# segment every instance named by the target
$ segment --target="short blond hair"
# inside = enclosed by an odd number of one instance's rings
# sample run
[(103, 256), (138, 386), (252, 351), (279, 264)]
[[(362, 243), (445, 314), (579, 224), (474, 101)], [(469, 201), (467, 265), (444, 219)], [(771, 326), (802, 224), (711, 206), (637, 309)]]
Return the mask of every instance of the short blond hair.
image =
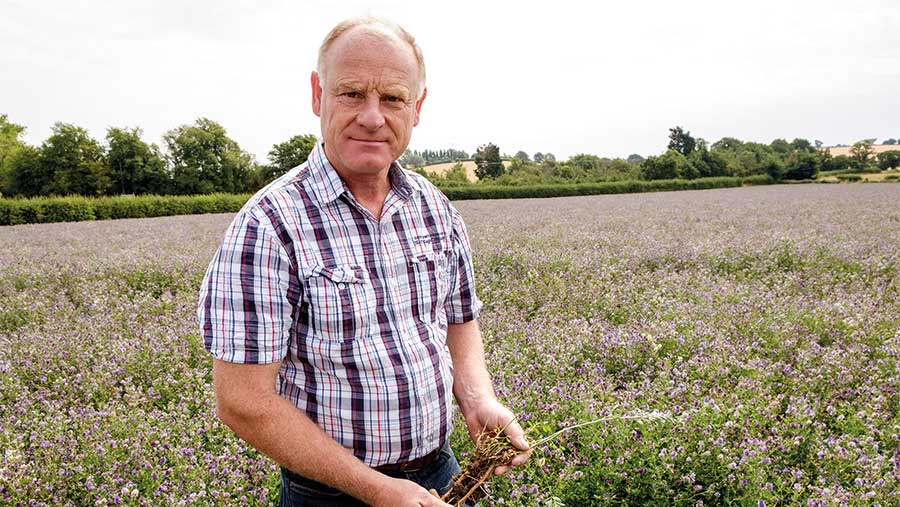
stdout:
[(424, 59), (420, 48), (411, 34), (399, 25), (386, 19), (368, 16), (348, 19), (340, 22), (327, 34), (318, 51), (317, 72), (322, 77), (324, 73), (324, 59), (325, 55), (332, 45), (340, 36), (354, 28), (361, 27), (374, 34), (384, 36), (394, 36), (409, 46), (413, 53), (418, 67), (420, 77), (418, 94), (421, 95), (425, 87), (425, 79), (426, 75)]

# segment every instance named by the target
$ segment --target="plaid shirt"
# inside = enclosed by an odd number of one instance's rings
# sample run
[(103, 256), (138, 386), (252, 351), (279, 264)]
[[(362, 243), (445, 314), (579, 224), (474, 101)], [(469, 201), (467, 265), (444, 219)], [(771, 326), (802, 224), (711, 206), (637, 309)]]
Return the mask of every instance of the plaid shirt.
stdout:
[(326, 158), (320, 143), (305, 162), (259, 191), (235, 217), (207, 271), (201, 287), (198, 314), (206, 349), (215, 357), (228, 362), (257, 364), (283, 361), (277, 383), (277, 391), (306, 413), (320, 428), (370, 466), (409, 461), (443, 445), (451, 431), (452, 363), (446, 344), (447, 324), (475, 320), (481, 305), (475, 294), (471, 256), (466, 229), (458, 212), (441, 192), (420, 176), (393, 163), (389, 171), (391, 186), (380, 220), (358, 203)]

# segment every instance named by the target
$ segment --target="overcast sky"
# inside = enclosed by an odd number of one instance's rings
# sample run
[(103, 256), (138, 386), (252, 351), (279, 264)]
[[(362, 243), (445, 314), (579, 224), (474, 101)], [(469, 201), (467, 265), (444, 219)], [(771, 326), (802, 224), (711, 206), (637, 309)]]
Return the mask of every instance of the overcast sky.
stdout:
[(453, 148), (472, 151), (480, 144), (493, 141), (504, 152), (551, 152), (561, 159), (577, 153), (617, 156), (658, 154), (664, 150), (669, 127), (678, 125), (711, 142), (724, 136), (766, 142), (778, 137), (818, 139), (830, 145), (870, 138), (900, 137), (900, 3), (895, 0), (711, 1), (633, 1), (628, 2), (542, 1), (246, 1), (228, 0), (82, 1), (0, 0), (0, 112), (28, 128), (26, 141), (39, 145), (56, 121), (76, 123), (101, 140), (108, 126), (140, 126), (147, 141), (159, 143), (167, 130), (205, 116), (222, 124), (239, 144), (263, 162), (272, 145), (300, 133), (320, 134), (318, 119), (311, 113), (309, 79), (320, 40), (335, 23), (350, 16), (377, 15), (395, 20), (416, 36), (426, 56), (428, 93), (410, 148)]

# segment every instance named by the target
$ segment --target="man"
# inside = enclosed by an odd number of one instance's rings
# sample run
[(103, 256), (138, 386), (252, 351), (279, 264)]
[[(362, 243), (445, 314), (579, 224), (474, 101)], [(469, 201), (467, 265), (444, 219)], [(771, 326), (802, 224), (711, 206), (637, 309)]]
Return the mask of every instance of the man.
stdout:
[[(476, 320), (481, 305), (475, 294), (468, 236), (459, 214), (436, 188), (394, 162), (406, 149), (426, 95), (424, 66), (420, 50), (406, 30), (386, 21), (367, 19), (342, 22), (327, 36), (320, 49), (317, 71), (311, 74), (312, 110), (321, 120), (322, 139), (305, 164), (288, 172), (255, 195), (236, 216), (207, 272), (201, 288), (199, 316), (206, 347), (214, 357), (213, 373), (218, 415), (237, 435), (282, 465), (282, 505), (437, 506), (459, 467), (448, 445), (451, 422), (451, 396), (455, 396), (471, 435), (509, 423), (514, 415), (496, 399), (484, 362), (482, 339)], [(513, 421), (505, 431), (523, 452), (511, 463), (518, 466), (528, 458), (528, 446), (520, 426)]]

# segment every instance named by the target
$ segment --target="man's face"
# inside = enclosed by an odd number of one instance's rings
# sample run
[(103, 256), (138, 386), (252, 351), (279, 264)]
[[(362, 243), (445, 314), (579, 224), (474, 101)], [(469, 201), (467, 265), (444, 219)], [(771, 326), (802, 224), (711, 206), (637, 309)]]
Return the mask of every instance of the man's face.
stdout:
[(398, 40), (374, 34), (358, 26), (336, 39), (325, 55), (321, 77), (314, 71), (311, 77), (313, 96), (312, 102), (313, 112), (320, 117), (322, 134), (328, 159), (342, 176), (373, 175), (387, 170), (392, 162), (401, 156), (409, 143), (413, 126), (418, 124), (420, 107), (425, 97), (424, 90), (420, 98), (416, 96), (420, 85), (418, 67), (411, 48)]

